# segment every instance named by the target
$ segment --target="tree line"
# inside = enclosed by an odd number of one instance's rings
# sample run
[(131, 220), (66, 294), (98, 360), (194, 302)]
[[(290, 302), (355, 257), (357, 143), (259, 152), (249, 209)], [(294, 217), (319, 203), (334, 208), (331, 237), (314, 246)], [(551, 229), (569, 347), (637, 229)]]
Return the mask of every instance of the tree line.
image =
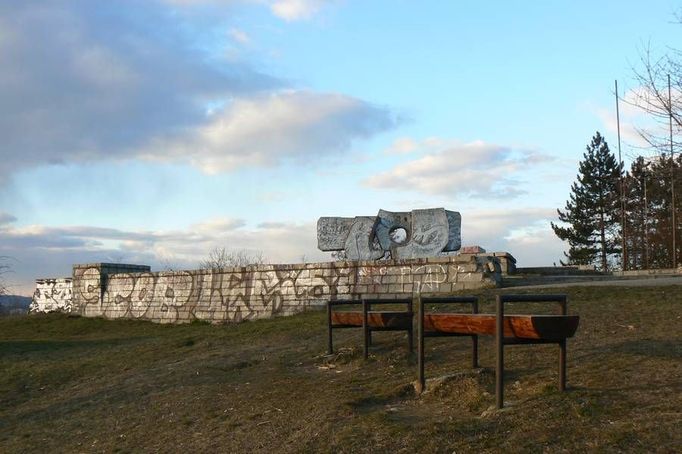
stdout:
[[(654, 158), (636, 157), (628, 171), (616, 159), (602, 135), (598, 131), (587, 147), (579, 166), (577, 178), (571, 188), (571, 194), (563, 210), (557, 210), (560, 223), (551, 225), (556, 235), (570, 246), (561, 265), (594, 265), (598, 270), (607, 271), (615, 269), (634, 270), (657, 268), (670, 268), (682, 262), (679, 231), (682, 188), (682, 177), (679, 170), (682, 165), (682, 156), (663, 152)], [(673, 209), (673, 181), (676, 205)], [(673, 251), (673, 235), (675, 235), (675, 248)], [(675, 225), (671, 222), (675, 213)]]

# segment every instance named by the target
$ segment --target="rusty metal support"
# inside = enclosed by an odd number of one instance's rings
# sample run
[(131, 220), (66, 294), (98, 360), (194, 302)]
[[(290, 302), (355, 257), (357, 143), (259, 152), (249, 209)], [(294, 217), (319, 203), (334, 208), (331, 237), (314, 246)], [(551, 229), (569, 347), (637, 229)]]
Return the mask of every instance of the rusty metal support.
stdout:
[[(471, 337), (472, 341), (472, 368), (479, 368), (479, 355), (478, 351), (479, 343), (479, 339), (478, 335), (474, 335)], [(473, 304), (472, 311), (473, 314), (477, 314), (479, 312), (478, 307), (478, 302), (477, 300), (472, 303)]]
[(423, 391), (425, 384), (425, 361), (424, 346), (426, 337), (471, 337), (472, 341), (472, 367), (477, 369), (479, 363), (478, 358), (478, 335), (461, 334), (430, 331), (427, 334), (424, 330), (425, 306), (426, 302), (437, 304), (451, 304), (468, 303), (472, 304), (472, 313), (478, 313), (478, 298), (473, 296), (469, 297), (451, 296), (425, 296), (420, 294), (415, 297), (418, 305), (417, 329), (418, 341), (418, 382)]
[(412, 299), (407, 303), (408, 311), (410, 314), (410, 318), (412, 321), (409, 328), (408, 333), (408, 348), (410, 354), (414, 353), (414, 338), (413, 340), (414, 322), (413, 323), (414, 318), (413, 301)]
[[(566, 390), (566, 359), (567, 355), (566, 344), (566, 339), (559, 342), (559, 390), (563, 392)], [(560, 296), (559, 300), (561, 315), (567, 315), (567, 300), (566, 295), (558, 295)]]
[(368, 358), (369, 345), (370, 341), (370, 332), (368, 322), (368, 305), (367, 301), (363, 299), (362, 301), (363, 317), (362, 322), (363, 320), (363, 335), (364, 345), (363, 354), (364, 360)]
[(327, 304), (327, 315), (328, 337), (328, 354), (333, 354), (333, 346), (332, 323), (332, 306), (333, 302), (330, 300)]
[(560, 315), (567, 316), (567, 296), (563, 294), (544, 295), (540, 294), (538, 295), (498, 295), (496, 298), (496, 348), (497, 352), (496, 371), (496, 404), (498, 409), (503, 408), (504, 402), (504, 348), (505, 344), (514, 345), (521, 345), (555, 343), (559, 345), (559, 382), (558, 387), (560, 391), (566, 391), (566, 368), (567, 346), (566, 339), (556, 340), (550, 340), (540, 339), (534, 340), (524, 339), (504, 338), (504, 303), (509, 302), (549, 302), (558, 303)]
[(559, 390), (563, 392), (566, 390), (566, 339), (559, 342)]
[(504, 330), (504, 313), (503, 302), (501, 296), (497, 294), (496, 301), (496, 373), (496, 405), (498, 409), (503, 408), (504, 402)]
[(425, 388), (424, 363), (424, 308), (423, 303), (419, 294), (417, 294), (416, 298), (418, 306), (418, 376), (418, 380), (420, 388), (420, 392), (424, 392)]

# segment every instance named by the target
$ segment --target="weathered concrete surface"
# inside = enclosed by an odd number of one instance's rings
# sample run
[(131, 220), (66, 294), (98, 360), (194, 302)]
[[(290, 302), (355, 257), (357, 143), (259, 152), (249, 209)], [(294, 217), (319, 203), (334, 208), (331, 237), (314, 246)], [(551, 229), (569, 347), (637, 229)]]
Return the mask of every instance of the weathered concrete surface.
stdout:
[(506, 252), (501, 252), (485, 253), (476, 253), (475, 255), (480, 256), (491, 256), (496, 258), (500, 265), (501, 274), (505, 276), (516, 273), (517, 268), (516, 265), (516, 260), (510, 253)]
[(351, 260), (376, 260), (384, 256), (384, 252), (380, 245), (374, 237), (366, 233), (373, 230), (375, 222), (375, 218), (369, 217), (355, 217), (353, 223), (345, 240), (343, 249), (346, 251), (346, 259)]
[(29, 313), (67, 312), (68, 314), (72, 309), (72, 278), (58, 278), (56, 279), (40, 279), (36, 280), (36, 289), (33, 295), (31, 303), (29, 307)]
[(201, 270), (170, 272), (150, 272), (149, 267), (100, 263), (74, 266), (72, 312), (86, 317), (125, 318), (142, 319), (160, 323), (186, 323), (196, 319), (216, 323), (235, 322), (297, 313), (330, 300), (356, 300), (360, 298), (399, 298), (410, 297), (416, 292), (447, 294), (458, 291), (499, 286), (501, 279), (499, 264), (494, 257), (481, 257), (473, 255), (459, 255), (425, 259), (373, 261), (351, 261), (281, 265), (261, 265), (215, 270)]
[[(391, 212), (380, 209), (376, 217), (357, 217), (353, 218), (327, 217), (320, 217), (317, 224), (318, 240), (318, 249), (325, 251), (344, 251), (348, 260), (374, 260), (382, 258), (404, 259), (434, 257), (442, 252), (455, 251), (461, 247), (461, 215), (457, 212), (449, 211), (442, 208), (415, 210), (409, 212)], [(394, 235), (397, 229), (404, 229), (406, 236)]]

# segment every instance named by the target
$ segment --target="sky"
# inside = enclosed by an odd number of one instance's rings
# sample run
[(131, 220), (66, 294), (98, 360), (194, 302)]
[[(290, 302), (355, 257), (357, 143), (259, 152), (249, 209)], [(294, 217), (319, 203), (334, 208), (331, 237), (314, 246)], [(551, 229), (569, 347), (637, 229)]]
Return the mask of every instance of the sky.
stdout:
[[(261, 253), (272, 264), (330, 260), (330, 253), (317, 251), (316, 222), (320, 216), (374, 216), (379, 209), (397, 211), (441, 207), (462, 213), (462, 245), (480, 245), (488, 251), (509, 251), (522, 267), (558, 264), (566, 248), (549, 227), (565, 204), (586, 145), (599, 130), (617, 153), (614, 82), (617, 78), (624, 97), (637, 88), (634, 76), (644, 49), (661, 56), (680, 41), (682, 27), (675, 19), (681, 4), (671, 1), (489, 1), (485, 2), (305, 0), (0, 0), (0, 253), (13, 270), (4, 276), (13, 293), (31, 295), (36, 278), (70, 276), (73, 263), (114, 262), (152, 265), (152, 269), (193, 269), (215, 247)], [(642, 117), (634, 108), (620, 106), (625, 166), (640, 152), (635, 128)]]

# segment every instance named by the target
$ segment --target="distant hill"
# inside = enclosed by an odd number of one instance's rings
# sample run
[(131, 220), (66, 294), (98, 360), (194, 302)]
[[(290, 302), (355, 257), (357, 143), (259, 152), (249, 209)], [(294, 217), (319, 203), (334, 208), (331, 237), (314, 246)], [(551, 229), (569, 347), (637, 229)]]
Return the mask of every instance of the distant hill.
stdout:
[(16, 295), (0, 295), (0, 316), (27, 314), (29, 306), (33, 298), (29, 297)]

